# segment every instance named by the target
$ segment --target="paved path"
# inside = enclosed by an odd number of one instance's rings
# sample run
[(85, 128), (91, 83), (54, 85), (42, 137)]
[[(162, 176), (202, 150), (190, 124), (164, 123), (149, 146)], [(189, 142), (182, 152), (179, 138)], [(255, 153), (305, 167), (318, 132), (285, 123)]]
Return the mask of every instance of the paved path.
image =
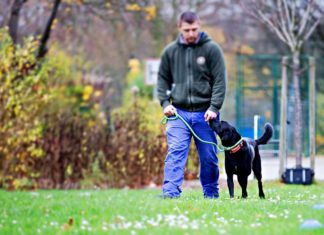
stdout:
[[(262, 160), (262, 172), (263, 180), (275, 180), (279, 179), (279, 158), (277, 157), (263, 157)], [(315, 176), (314, 176), (316, 180), (324, 180), (324, 157), (316, 157), (315, 162)], [(294, 168), (296, 164), (296, 162), (294, 158), (288, 158), (288, 162), (287, 167), (290, 168)], [(303, 167), (310, 167), (310, 159), (308, 158), (303, 158), (303, 164), (302, 162)], [(226, 179), (226, 175), (223, 174), (220, 176)], [(253, 179), (252, 173), (249, 178), (249, 179)]]
[[(272, 180), (279, 180), (279, 158), (277, 157), (262, 157), (262, 169), (263, 181)], [(316, 157), (315, 162), (315, 180), (322, 181), (324, 181), (324, 156), (320, 156), (322, 157)], [(191, 180), (189, 181), (185, 181), (182, 187), (185, 188), (201, 188), (201, 186), (199, 180)], [(226, 188), (226, 176), (225, 169), (222, 169), (221, 171), (219, 183), (221, 188)], [(293, 158), (288, 158), (288, 163), (287, 168), (291, 168), (295, 167), (295, 159)], [(310, 166), (310, 162), (309, 158), (303, 158), (303, 167), (308, 167)], [(253, 174), (249, 175), (249, 180), (253, 180)], [(236, 183), (237, 179), (235, 175), (234, 179)]]

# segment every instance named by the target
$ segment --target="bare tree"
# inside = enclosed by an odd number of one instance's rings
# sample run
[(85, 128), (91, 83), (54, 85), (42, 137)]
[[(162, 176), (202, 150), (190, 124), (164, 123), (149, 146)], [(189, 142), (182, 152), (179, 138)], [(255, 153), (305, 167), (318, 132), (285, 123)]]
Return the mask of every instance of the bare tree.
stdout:
[(294, 142), (296, 150), (296, 167), (302, 167), (302, 114), (301, 99), (299, 81), (299, 77), (301, 72), (300, 63), (300, 55), (303, 43), (308, 40), (318, 25), (323, 20), (324, 14), (324, 5), (322, 0), (241, 0), (241, 4), (246, 13), (247, 13), (258, 21), (266, 25), (268, 29), (276, 35), (282, 42), (288, 46), (292, 56), (293, 66), (292, 64), (293, 72), (294, 104), (294, 109), (295, 113), (294, 118)]

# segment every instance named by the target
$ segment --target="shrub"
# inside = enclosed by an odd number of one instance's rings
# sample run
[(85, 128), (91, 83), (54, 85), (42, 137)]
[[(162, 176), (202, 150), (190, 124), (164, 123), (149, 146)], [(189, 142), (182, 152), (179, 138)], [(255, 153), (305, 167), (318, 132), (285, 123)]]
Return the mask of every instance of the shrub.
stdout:
[[(161, 128), (150, 130), (151, 117), (147, 110), (157, 105), (152, 103), (136, 101), (125, 108), (115, 111), (113, 115), (114, 125), (114, 131), (107, 140), (107, 144), (103, 151), (105, 158), (101, 163), (101, 167), (109, 176), (110, 185), (114, 187), (119, 187), (128, 186), (134, 188), (143, 186), (153, 182), (158, 185), (162, 182), (163, 168), (163, 163), (166, 151), (166, 139)], [(159, 119), (154, 122), (159, 123)]]

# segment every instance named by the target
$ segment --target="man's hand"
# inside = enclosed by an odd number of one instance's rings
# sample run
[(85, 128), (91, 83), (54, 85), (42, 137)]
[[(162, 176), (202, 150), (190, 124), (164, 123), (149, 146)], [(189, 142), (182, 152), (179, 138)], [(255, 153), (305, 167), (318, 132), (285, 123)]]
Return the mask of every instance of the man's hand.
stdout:
[(175, 106), (169, 105), (165, 107), (163, 111), (164, 115), (169, 116), (171, 116), (175, 114), (176, 108), (174, 107)]
[(211, 120), (216, 118), (217, 115), (218, 114), (210, 110), (207, 110), (204, 116), (206, 122), (210, 121)]

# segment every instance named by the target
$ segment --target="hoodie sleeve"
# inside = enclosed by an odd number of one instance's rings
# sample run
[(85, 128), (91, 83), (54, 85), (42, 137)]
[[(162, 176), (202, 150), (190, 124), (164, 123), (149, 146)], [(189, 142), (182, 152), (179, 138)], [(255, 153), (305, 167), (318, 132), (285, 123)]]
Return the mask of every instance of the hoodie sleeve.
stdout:
[(213, 43), (212, 44), (212, 48), (211, 46), (209, 57), (210, 55), (210, 69), (212, 77), (212, 91), (211, 104), (209, 108), (209, 110), (213, 111), (217, 113), (221, 108), (223, 104), (225, 97), (227, 81), (227, 76), (225, 63), (223, 53), (221, 49), (217, 44)]
[(170, 93), (172, 82), (172, 76), (171, 71), (169, 58), (168, 57), (167, 50), (164, 50), (163, 54), (162, 55), (159, 69), (158, 74), (157, 89), (158, 97), (160, 101), (161, 106), (164, 108), (169, 105), (171, 104), (170, 97)]

